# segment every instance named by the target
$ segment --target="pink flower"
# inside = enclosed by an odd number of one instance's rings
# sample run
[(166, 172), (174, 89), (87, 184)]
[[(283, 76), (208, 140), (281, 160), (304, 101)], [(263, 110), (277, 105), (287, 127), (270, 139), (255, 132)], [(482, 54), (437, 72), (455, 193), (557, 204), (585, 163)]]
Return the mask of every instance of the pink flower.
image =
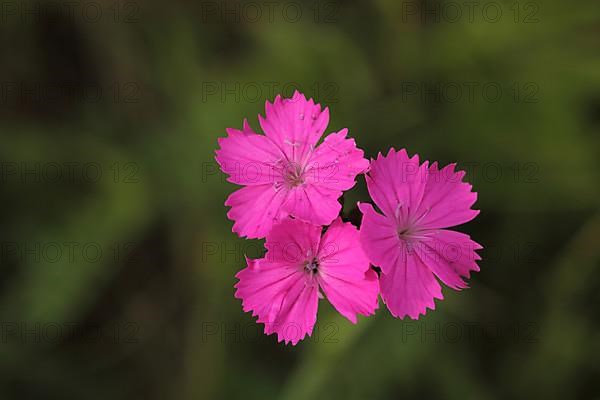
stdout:
[(228, 137), (219, 139), (220, 149), (216, 151), (216, 159), (224, 173), (229, 174), (228, 181), (245, 186), (230, 195), (224, 204), (231, 207), (227, 215), (234, 222), (233, 231), (249, 238), (264, 238), (275, 222), (289, 216), (318, 225), (329, 225), (338, 215), (342, 205), (337, 201), (341, 194), (355, 185), (356, 175), (368, 169), (368, 161), (363, 156), (362, 150), (358, 149), (353, 139), (346, 138), (347, 129), (328, 135), (321, 144), (316, 146), (328, 124), (329, 112), (297, 91), (292, 99), (283, 99), (278, 95), (273, 104), (266, 103), (266, 118), (259, 116), (260, 124), (265, 135), (256, 134), (245, 120), (243, 130), (227, 129)]
[(265, 245), (267, 252), (264, 258), (255, 260), (247, 260), (248, 266), (235, 276), (240, 280), (236, 285), (236, 298), (242, 299), (244, 312), (252, 311), (253, 316), (258, 316), (258, 322), (265, 324), (266, 335), (277, 333), (278, 341), (290, 342), (294, 345), (306, 336), (311, 334), (316, 321), (318, 299), (322, 296), (319, 291), (321, 289), (337, 311), (353, 323), (357, 322), (356, 314), (371, 315), (378, 306), (378, 285), (377, 274), (370, 267), (369, 262), (359, 243), (359, 232), (351, 223), (343, 223), (338, 217), (321, 237), (322, 227), (293, 219), (287, 218), (273, 227), (267, 236)]
[(475, 250), (483, 248), (465, 234), (445, 229), (472, 220), (480, 211), (471, 209), (478, 195), (471, 191), (472, 185), (462, 182), (464, 171), (454, 172), (454, 163), (440, 170), (435, 162), (429, 168), (427, 161), (420, 165), (418, 154), (410, 159), (405, 150), (390, 150), (387, 156), (378, 155), (377, 160), (372, 160), (370, 171), (366, 178), (369, 194), (384, 215), (375, 211), (372, 205), (366, 203), (358, 204), (363, 216), (360, 232), (361, 243), (372, 264), (381, 267), (380, 285), (382, 298), (394, 317), (418, 319), (421, 313), (425, 314), (427, 308), (435, 309), (434, 298), (443, 299), (440, 285), (436, 277), (449, 287), (459, 290), (467, 286), (461, 277), (469, 278), (471, 271), (480, 271), (476, 261), (480, 259)]

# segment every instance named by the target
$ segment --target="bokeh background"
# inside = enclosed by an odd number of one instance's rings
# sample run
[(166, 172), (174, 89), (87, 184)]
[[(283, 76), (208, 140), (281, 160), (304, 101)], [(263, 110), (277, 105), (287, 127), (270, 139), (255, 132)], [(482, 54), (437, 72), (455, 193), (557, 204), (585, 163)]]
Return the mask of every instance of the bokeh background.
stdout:
[[(600, 314), (599, 236), (600, 14), (596, 2), (522, 1), (300, 1), (288, 2), (182, 1), (162, 2), (130, 1), (36, 2), (1, 1), (1, 147), (0, 399), (412, 399), (599, 398)], [(460, 293), (444, 288), (445, 300), (418, 322), (394, 320), (382, 305), (377, 315), (352, 326), (322, 300), (315, 335), (294, 347), (277, 343), (274, 336), (265, 336), (233, 296), (234, 274), (244, 266), (244, 255), (259, 256), (263, 243), (236, 238), (222, 202), (236, 187), (226, 182), (213, 160), (218, 138), (245, 118), (258, 130), (257, 115), (276, 93), (290, 94), (297, 88), (331, 108), (330, 132), (347, 127), (370, 158), (392, 146), (444, 163), (457, 162), (479, 193), (480, 217), (459, 229), (483, 244), (481, 272), (473, 275), (469, 289)], [(358, 200), (368, 199), (363, 178), (346, 198), (346, 212)]]

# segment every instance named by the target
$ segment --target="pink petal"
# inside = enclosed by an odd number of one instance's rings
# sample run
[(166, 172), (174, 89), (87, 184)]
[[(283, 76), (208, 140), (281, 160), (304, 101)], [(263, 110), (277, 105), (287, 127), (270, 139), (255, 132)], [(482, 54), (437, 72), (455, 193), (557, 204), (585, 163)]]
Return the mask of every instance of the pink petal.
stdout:
[(245, 119), (244, 124), (244, 131), (230, 128), (227, 129), (228, 136), (224, 138), (219, 138), (218, 142), (221, 148), (217, 150), (215, 159), (219, 164), (223, 172), (229, 175), (227, 181), (241, 185), (259, 185), (281, 180), (281, 172), (274, 167), (284, 156), (275, 143), (263, 135), (259, 135), (253, 132)]
[(287, 218), (275, 225), (268, 234), (265, 245), (267, 252), (265, 258), (272, 262), (278, 262), (297, 265), (301, 267), (301, 263), (306, 260), (317, 256), (318, 251), (321, 238), (321, 226), (314, 225), (295, 219)]
[(304, 95), (296, 91), (292, 98), (283, 99), (278, 95), (273, 103), (265, 102), (265, 118), (259, 117), (259, 122), (266, 136), (273, 140), (286, 155), (289, 161), (303, 161), (316, 144), (324, 132), (329, 121), (329, 113), (327, 107), (321, 112), (321, 106), (311, 99), (307, 100)]
[(418, 319), (421, 314), (425, 314), (427, 308), (435, 309), (434, 298), (443, 299), (440, 286), (433, 274), (421, 261), (414, 253), (409, 253), (407, 248), (397, 254), (399, 254), (394, 263), (391, 273), (388, 274), (382, 273), (380, 277), (380, 285), (382, 298), (393, 316), (403, 319), (406, 315), (413, 319)]
[(275, 320), (270, 322), (257, 320), (265, 323), (265, 332), (267, 335), (275, 332), (278, 336), (278, 341), (282, 341), (295, 345), (307, 335), (311, 335), (314, 326), (316, 322), (318, 303), (318, 289), (316, 285), (308, 285), (302, 280), (297, 280), (286, 294), (281, 303), (281, 308)]
[(395, 261), (399, 256), (400, 248), (400, 240), (398, 236), (395, 224), (393, 220), (376, 212), (371, 204), (365, 203), (359, 203), (359, 208), (363, 215), (360, 231), (360, 242), (363, 249), (372, 263), (381, 268), (383, 272), (388, 274), (392, 272)]
[(295, 345), (308, 334), (310, 335), (316, 321), (318, 297), (316, 287), (306, 285), (304, 274), (300, 268), (288, 264), (261, 259), (248, 262), (248, 267), (241, 271), (235, 276), (240, 280), (236, 285), (235, 297), (241, 299), (244, 311), (252, 311), (253, 315), (259, 317), (257, 322), (265, 324), (265, 331), (267, 335), (277, 333), (278, 341), (290, 342)]
[(341, 205), (338, 200), (340, 192), (316, 185), (306, 183), (289, 190), (283, 208), (285, 212), (297, 218), (310, 223), (318, 225), (328, 225), (338, 216), (341, 209)]
[(364, 152), (356, 147), (355, 140), (346, 138), (348, 130), (343, 128), (340, 132), (331, 134), (325, 137), (323, 143), (318, 146), (311, 156), (307, 168), (307, 181), (315, 185), (323, 186), (341, 192), (352, 188), (355, 184), (357, 175), (366, 171), (369, 166), (369, 162), (364, 157)]
[(449, 227), (461, 224), (470, 221), (478, 215), (479, 211), (470, 209), (477, 199), (477, 193), (471, 191), (472, 185), (461, 181), (465, 175), (464, 171), (454, 172), (455, 164), (451, 164), (442, 169), (438, 169), (437, 163), (433, 163), (429, 171), (429, 176), (421, 204), (418, 213), (423, 213), (427, 212), (420, 224), (423, 228), (436, 229)]
[(246, 259), (248, 267), (240, 271), (236, 276), (240, 281), (235, 285), (236, 289), (236, 298), (242, 299), (243, 309), (246, 312), (253, 311), (253, 316), (259, 315), (266, 320), (273, 320), (280, 309), (281, 301), (271, 301), (277, 298), (281, 298), (290, 287), (298, 280), (302, 280), (302, 273), (300, 269), (295, 266), (285, 265), (275, 262), (270, 262), (265, 259)]
[(322, 238), (319, 250), (319, 266), (318, 281), (326, 296), (338, 312), (354, 323), (358, 322), (355, 314), (372, 315), (378, 306), (378, 298), (379, 288), (377, 274), (370, 267), (369, 261), (359, 245), (359, 231), (351, 223), (343, 223), (339, 217), (328, 229)]
[(416, 210), (421, 201), (427, 180), (427, 162), (420, 166), (418, 154), (410, 158), (404, 149), (397, 152), (392, 148), (386, 156), (378, 155), (377, 159), (371, 162), (370, 170), (366, 180), (370, 196), (387, 217), (397, 216), (399, 205), (407, 209)]
[(454, 289), (461, 289), (467, 287), (461, 277), (470, 278), (470, 271), (480, 271), (476, 261), (480, 260), (480, 256), (475, 251), (482, 248), (479, 244), (470, 239), (468, 235), (459, 232), (448, 230), (438, 230), (430, 239), (422, 242), (416, 249), (418, 256), (427, 267), (445, 284)]
[(260, 238), (265, 237), (275, 222), (286, 215), (282, 212), (281, 207), (285, 199), (285, 192), (275, 190), (272, 184), (266, 184), (258, 186), (246, 186), (232, 193), (225, 202), (226, 206), (232, 207), (227, 214), (228, 218), (235, 221), (232, 231), (238, 233), (241, 237), (245, 236), (249, 238)]

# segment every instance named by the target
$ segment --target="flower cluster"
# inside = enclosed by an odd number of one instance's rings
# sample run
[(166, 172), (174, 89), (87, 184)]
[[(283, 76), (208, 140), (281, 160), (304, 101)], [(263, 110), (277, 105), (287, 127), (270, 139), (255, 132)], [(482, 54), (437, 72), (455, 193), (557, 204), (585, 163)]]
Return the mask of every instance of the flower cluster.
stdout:
[[(345, 129), (328, 135), (319, 143), (329, 121), (329, 111), (297, 91), (292, 98), (276, 97), (273, 103), (266, 102), (265, 118), (258, 116), (263, 133), (258, 135), (245, 120), (242, 130), (227, 129), (227, 137), (220, 139), (216, 159), (229, 181), (243, 187), (230, 195), (224, 205), (231, 207), (227, 215), (234, 222), (233, 231), (241, 237), (265, 239), (266, 254), (261, 259), (247, 259), (247, 266), (237, 274), (236, 297), (241, 299), (245, 312), (252, 312), (265, 327), (265, 334), (276, 333), (279, 341), (295, 344), (311, 333), (316, 322), (318, 299), (326, 297), (340, 314), (356, 324), (358, 315), (371, 316), (378, 307), (379, 294), (394, 317), (418, 319), (428, 308), (435, 309), (434, 298), (443, 299), (439, 281), (456, 290), (465, 289), (471, 271), (479, 271), (477, 250), (482, 248), (467, 235), (447, 228), (470, 221), (480, 212), (471, 208), (477, 197), (470, 184), (463, 182), (464, 171), (455, 171), (455, 164), (440, 168), (436, 163), (420, 162), (418, 154), (410, 158), (405, 150), (390, 150), (369, 162)], [(363, 218), (359, 228), (341, 218), (342, 205), (339, 200), (343, 192), (352, 188), (359, 174), (365, 174), (369, 194), (378, 211), (369, 203), (357, 204)]]

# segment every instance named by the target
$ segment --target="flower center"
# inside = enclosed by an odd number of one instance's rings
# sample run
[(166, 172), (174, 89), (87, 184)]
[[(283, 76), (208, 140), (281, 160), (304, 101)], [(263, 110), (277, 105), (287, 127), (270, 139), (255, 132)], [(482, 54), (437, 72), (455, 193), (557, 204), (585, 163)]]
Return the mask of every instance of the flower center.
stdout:
[(416, 241), (425, 239), (429, 237), (429, 233), (420, 226), (421, 221), (429, 214), (431, 208), (428, 208), (418, 215), (414, 215), (409, 208), (409, 207), (401, 203), (397, 205), (395, 212), (396, 221), (398, 225), (397, 233), (399, 238), (400, 239), (406, 242)]
[(303, 169), (301, 165), (297, 163), (289, 163), (285, 169), (284, 178), (287, 186), (291, 188), (296, 187), (301, 185), (305, 182), (304, 177)]
[(398, 230), (398, 234), (399, 238), (403, 240), (407, 240), (410, 239), (411, 233), (411, 232), (410, 228), (406, 227), (402, 228), (399, 228)]
[(431, 238), (436, 232), (428, 229), (422, 229), (418, 227), (412, 226), (408, 227), (402, 227), (398, 228), (397, 232), (398, 238), (404, 242), (408, 245), (411, 245), (420, 241), (427, 240)]
[(319, 264), (317, 259), (312, 259), (305, 264), (304, 268), (305, 272), (311, 275), (313, 275), (317, 273), (319, 268)]

